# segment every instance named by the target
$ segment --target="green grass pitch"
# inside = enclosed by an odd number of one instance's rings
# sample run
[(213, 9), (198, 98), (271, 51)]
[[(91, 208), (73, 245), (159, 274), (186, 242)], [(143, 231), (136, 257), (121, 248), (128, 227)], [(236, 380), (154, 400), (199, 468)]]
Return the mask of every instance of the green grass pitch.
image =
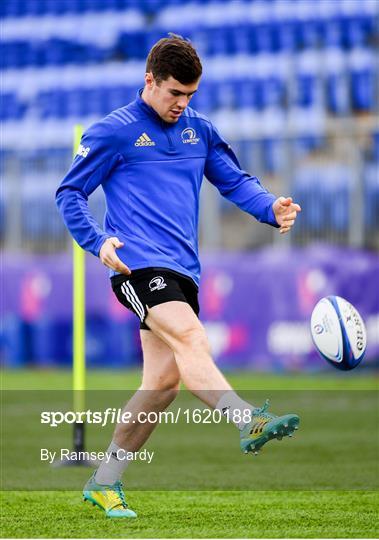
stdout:
[[(127, 497), (131, 506), (139, 515), (137, 520), (107, 520), (100, 510), (82, 502), (80, 493), (69, 491), (3, 491), (1, 495), (1, 525), (2, 537), (16, 538), (92, 538), (299, 538), (378, 538), (377, 514), (379, 499), (377, 491), (267, 491), (262, 484), (261, 491), (131, 491)], [(286, 390), (377, 390), (377, 380), (372, 373), (362, 376), (359, 372), (339, 375), (328, 371), (328, 375), (283, 375), (277, 376), (247, 373), (233, 373), (227, 377), (236, 389), (262, 390), (269, 391)], [(50, 371), (4, 371), (2, 377), (3, 389), (39, 389), (60, 390), (69, 389), (71, 385), (70, 372)], [(140, 376), (138, 372), (110, 372), (90, 371), (87, 380), (89, 389), (132, 389), (137, 387)], [(289, 442), (281, 448), (285, 452), (291, 452)], [(219, 475), (228, 474), (223, 463)], [(302, 437), (300, 430), (296, 437)], [(2, 476), (7, 474), (3, 468)], [(217, 464), (217, 454), (214, 459)]]

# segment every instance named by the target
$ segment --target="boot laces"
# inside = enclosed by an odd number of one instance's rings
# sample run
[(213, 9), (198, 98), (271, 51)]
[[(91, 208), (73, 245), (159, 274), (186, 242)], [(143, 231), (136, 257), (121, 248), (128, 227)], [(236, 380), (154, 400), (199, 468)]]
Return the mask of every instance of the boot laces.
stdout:
[(126, 502), (125, 497), (123, 490), (123, 486), (121, 481), (118, 481), (113, 487), (112, 485), (112, 490), (110, 490), (109, 499), (110, 497), (110, 503), (113, 504), (112, 508), (114, 508), (118, 506), (122, 506), (123, 508), (127, 508), (127, 505), (128, 506)]
[(253, 414), (254, 416), (258, 416), (263, 418), (272, 419), (273, 417), (273, 415), (267, 412), (267, 410), (269, 406), (269, 399), (266, 399), (265, 403), (264, 404), (261, 408), (258, 408), (254, 409)]

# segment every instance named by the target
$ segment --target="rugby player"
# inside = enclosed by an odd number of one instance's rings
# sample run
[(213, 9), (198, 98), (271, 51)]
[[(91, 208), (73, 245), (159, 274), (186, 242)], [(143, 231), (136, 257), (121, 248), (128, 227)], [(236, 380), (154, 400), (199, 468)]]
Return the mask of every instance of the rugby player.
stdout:
[[(110, 270), (111, 286), (119, 301), (140, 319), (140, 333), (143, 356), (143, 371), (141, 387), (124, 408), (136, 418), (139, 411), (162, 411), (175, 399), (181, 382), (206, 405), (228, 415), (239, 430), (241, 451), (256, 453), (269, 440), (289, 435), (298, 427), (299, 417), (294, 414), (276, 416), (267, 412), (268, 403), (258, 408), (240, 398), (214, 363), (205, 331), (199, 319), (198, 291), (200, 272), (198, 245), (199, 192), (204, 176), (228, 199), (261, 222), (277, 228), (282, 235), (290, 231), (301, 208), (288, 197), (276, 197), (263, 188), (258, 179), (242, 170), (231, 148), (208, 119), (188, 105), (192, 97), (198, 90), (203, 68), (193, 44), (179, 36), (172, 34), (154, 44), (147, 58), (144, 88), (138, 92), (135, 100), (91, 126), (84, 134), (76, 158), (56, 193), (57, 204), (69, 231), (81, 247), (98, 257)], [(120, 448), (134, 453), (142, 447), (155, 427), (155, 423), (130, 422), (117, 424), (108, 452), (114, 456), (108, 463), (104, 460), (84, 488), (84, 498), (101, 507), (109, 517), (137, 517), (127, 503), (120, 478), (130, 462), (117, 458)], [(87, 199), (99, 185), (104, 190), (107, 206), (103, 230), (88, 211)], [(234, 411), (251, 411), (251, 419), (243, 421)]]

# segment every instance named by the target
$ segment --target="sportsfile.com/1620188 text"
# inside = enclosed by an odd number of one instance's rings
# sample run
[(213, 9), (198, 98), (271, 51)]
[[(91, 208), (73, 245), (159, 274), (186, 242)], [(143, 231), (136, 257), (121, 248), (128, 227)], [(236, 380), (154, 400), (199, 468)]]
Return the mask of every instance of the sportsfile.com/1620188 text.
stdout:
[(205, 424), (220, 423), (223, 421), (230, 423), (250, 422), (252, 413), (250, 409), (241, 410), (237, 409), (222, 412), (218, 409), (200, 408), (191, 409), (178, 407), (176, 411), (148, 411), (150, 412), (141, 411), (135, 414), (129, 411), (124, 411), (120, 408), (108, 408), (102, 411), (95, 411), (89, 410), (77, 412), (73, 411), (43, 411), (41, 414), (41, 424), (46, 424), (52, 427), (56, 427), (62, 424), (68, 424), (81, 423), (96, 424), (103, 427), (109, 424), (125, 423), (154, 424), (176, 424), (180, 422), (199, 424)]

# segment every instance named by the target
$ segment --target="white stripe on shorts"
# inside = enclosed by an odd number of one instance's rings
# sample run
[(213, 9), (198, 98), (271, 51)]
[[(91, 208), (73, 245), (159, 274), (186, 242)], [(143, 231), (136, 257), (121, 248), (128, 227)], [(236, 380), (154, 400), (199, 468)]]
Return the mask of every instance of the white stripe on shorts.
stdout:
[(134, 298), (126, 286), (127, 281), (126, 283), (121, 284), (121, 290), (127, 299), (134, 309), (138, 317), (140, 318), (141, 322), (143, 322), (144, 317), (144, 313), (143, 309), (141, 312), (141, 307), (136, 302)]
[(142, 313), (141, 323), (142, 321), (143, 323), (145, 316), (145, 311), (143, 306), (134, 289), (129, 281), (127, 281), (126, 284), (127, 287), (134, 298), (136, 303), (139, 307)]

